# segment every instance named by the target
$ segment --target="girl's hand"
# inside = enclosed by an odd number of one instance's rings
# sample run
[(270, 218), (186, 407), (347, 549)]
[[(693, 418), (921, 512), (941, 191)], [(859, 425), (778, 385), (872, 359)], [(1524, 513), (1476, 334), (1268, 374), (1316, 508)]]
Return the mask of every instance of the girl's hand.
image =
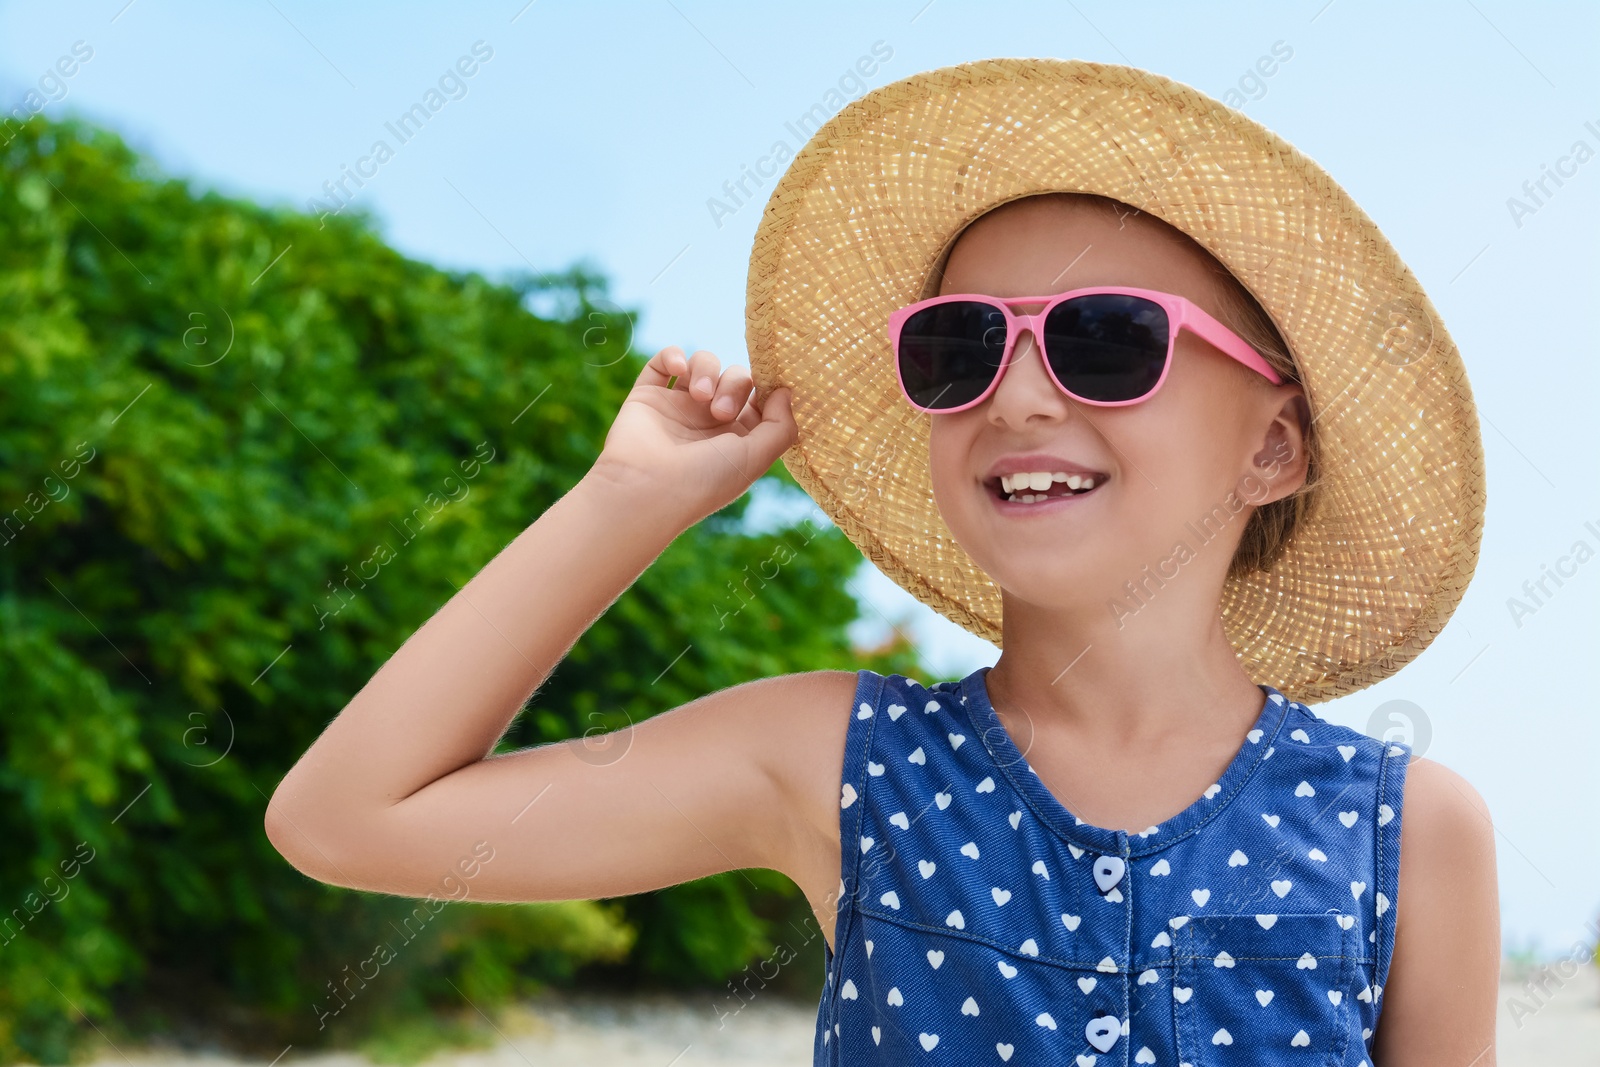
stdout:
[(688, 358), (680, 346), (670, 346), (657, 353), (643, 369), (610, 428), (595, 470), (627, 483), (633, 490), (658, 495), (693, 513), (690, 524), (739, 498), (798, 438), (787, 389), (774, 390), (762, 409), (753, 405), (753, 383), (747, 368), (736, 366), (722, 370), (715, 354), (701, 349)]

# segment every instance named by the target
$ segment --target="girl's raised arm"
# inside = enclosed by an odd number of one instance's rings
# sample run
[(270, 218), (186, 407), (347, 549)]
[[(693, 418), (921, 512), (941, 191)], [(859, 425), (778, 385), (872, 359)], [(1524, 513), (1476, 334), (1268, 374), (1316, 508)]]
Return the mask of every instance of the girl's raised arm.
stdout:
[(759, 410), (745, 368), (720, 369), (715, 355), (673, 347), (650, 359), (618, 413), (594, 468), (418, 629), (337, 716), (279, 784), (267, 808), (264, 827), (274, 846), (298, 869), (324, 882), (403, 895), (445, 895), (440, 885), (466, 884), (473, 900), (548, 900), (619, 896), (742, 867), (792, 868), (797, 857), (812, 856), (806, 882), (831, 885), (835, 873), (821, 858), (837, 831), (825, 814), (834, 808), (853, 676), (843, 671), (791, 676), (736, 686), (607, 736), (605, 746), (553, 744), (490, 756), (518, 709), (590, 625), (685, 528), (740, 496), (797, 438), (787, 391), (776, 391)]

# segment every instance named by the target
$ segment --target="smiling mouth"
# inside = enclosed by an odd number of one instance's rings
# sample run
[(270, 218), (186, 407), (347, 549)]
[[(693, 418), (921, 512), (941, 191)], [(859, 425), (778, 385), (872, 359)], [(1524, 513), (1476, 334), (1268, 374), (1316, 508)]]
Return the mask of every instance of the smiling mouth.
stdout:
[(1086, 496), (1108, 480), (1105, 475), (1081, 475), (1062, 472), (1035, 472), (1000, 476), (988, 480), (984, 483), (991, 495), (1002, 502), (1018, 504), (1036, 504), (1048, 501)]

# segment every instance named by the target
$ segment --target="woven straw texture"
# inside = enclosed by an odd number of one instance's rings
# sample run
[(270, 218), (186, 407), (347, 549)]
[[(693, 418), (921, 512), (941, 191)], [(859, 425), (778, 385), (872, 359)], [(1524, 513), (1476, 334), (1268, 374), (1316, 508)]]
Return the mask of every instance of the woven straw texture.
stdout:
[(1235, 274), (1274, 319), (1300, 367), (1324, 453), (1324, 497), (1271, 570), (1229, 580), (1220, 603), (1224, 628), (1248, 676), (1306, 704), (1332, 699), (1386, 678), (1421, 652), (1449, 619), (1476, 567), (1484, 512), (1484, 469), (1477, 415), (1461, 358), (1427, 296), (1372, 221), (1317, 164), (1256, 122), (1185, 85), (1135, 68), (1080, 61), (1010, 58), (972, 62), (916, 74), (856, 99), (817, 131), (779, 180), (758, 227), (747, 281), (747, 342), (759, 398), (789, 386), (800, 437), (783, 459), (795, 478), (873, 563), (923, 603), (994, 644), (1002, 643), (1001, 592), (957, 544), (937, 511), (927, 467), (928, 416), (913, 412), (898, 393), (886, 324), (891, 310), (936, 292), (945, 255), (963, 227), (1003, 201), (1047, 191), (1098, 193), (1122, 201), (1184, 230)]

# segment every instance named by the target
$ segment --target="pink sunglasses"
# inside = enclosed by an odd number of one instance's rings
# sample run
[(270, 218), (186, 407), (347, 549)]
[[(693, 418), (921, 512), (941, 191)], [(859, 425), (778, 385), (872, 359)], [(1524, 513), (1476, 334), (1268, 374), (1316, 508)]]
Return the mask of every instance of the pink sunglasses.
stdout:
[[(1183, 296), (1139, 288), (1106, 286), (1079, 289), (1047, 296), (1001, 298), (979, 294), (953, 294), (927, 299), (898, 309), (889, 315), (889, 332), (901, 389), (913, 408), (930, 413), (955, 413), (978, 405), (993, 393), (1010, 361), (1021, 329), (1032, 332), (1053, 382), (1068, 396), (1095, 406), (1125, 406), (1149, 399), (1166, 380), (1179, 330), (1187, 329), (1225, 354), (1280, 385), (1283, 380), (1259, 353), (1215, 318)], [(1043, 302), (1045, 306), (1033, 315), (1013, 312), (1014, 306)]]

